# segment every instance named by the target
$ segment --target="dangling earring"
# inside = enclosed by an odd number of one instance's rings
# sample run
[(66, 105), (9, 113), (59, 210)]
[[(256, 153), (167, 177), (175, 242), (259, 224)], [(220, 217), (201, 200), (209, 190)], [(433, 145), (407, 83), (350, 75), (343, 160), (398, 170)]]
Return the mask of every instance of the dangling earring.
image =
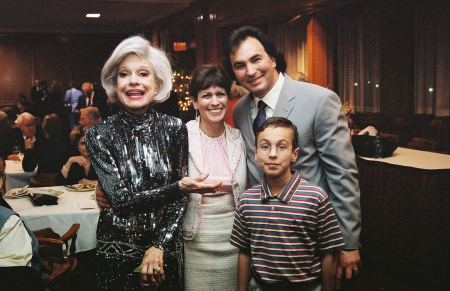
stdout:
[(196, 110), (196, 117), (195, 118), (198, 123), (199, 119), (198, 121), (199, 118), (199, 110), (198, 109), (194, 109)]

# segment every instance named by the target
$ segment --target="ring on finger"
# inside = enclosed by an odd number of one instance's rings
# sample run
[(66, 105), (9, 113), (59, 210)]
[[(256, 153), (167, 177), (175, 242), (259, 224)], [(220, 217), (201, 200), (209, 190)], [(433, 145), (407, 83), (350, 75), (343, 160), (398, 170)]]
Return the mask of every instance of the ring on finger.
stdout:
[(157, 267), (154, 269), (156, 273), (160, 273), (161, 270), (160, 267)]

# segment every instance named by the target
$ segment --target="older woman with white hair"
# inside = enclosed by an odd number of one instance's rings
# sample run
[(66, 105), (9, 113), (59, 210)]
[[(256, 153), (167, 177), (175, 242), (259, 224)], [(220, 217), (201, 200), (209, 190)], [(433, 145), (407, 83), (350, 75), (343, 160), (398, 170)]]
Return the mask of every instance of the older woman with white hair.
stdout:
[[(102, 83), (111, 101), (121, 103), (123, 110), (88, 129), (85, 136), (88, 153), (110, 207), (102, 209), (97, 228), (97, 254), (100, 264), (97, 275), (99, 284), (98, 290), (135, 290), (140, 289), (139, 285), (151, 290), (183, 290), (183, 244), (180, 226), (187, 204), (187, 192), (213, 192), (222, 186), (221, 182), (208, 184), (204, 182), (206, 175), (193, 178), (185, 177), (188, 158), (188, 139), (187, 130), (178, 118), (158, 113), (150, 108), (152, 103), (166, 101), (172, 88), (171, 67), (166, 55), (160, 50), (155, 48), (145, 39), (138, 35), (124, 40), (119, 44), (105, 64), (101, 75)], [(141, 279), (133, 270), (141, 265)]]

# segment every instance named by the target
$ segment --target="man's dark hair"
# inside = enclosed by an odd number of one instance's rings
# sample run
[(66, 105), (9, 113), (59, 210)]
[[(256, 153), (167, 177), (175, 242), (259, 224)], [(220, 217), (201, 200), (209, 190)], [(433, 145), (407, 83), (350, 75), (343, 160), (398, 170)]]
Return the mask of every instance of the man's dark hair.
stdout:
[(230, 55), (233, 49), (237, 47), (248, 37), (252, 37), (256, 39), (261, 43), (269, 57), (273, 57), (276, 62), (276, 68), (278, 72), (285, 73), (285, 71), (287, 66), (284, 55), (280, 50), (279, 51), (273, 41), (266, 35), (258, 29), (254, 27), (246, 26), (233, 31), (228, 40), (225, 47), (223, 57), (223, 61), (224, 67), (231, 79), (237, 82), (230, 59)]
[(195, 70), (192, 76), (190, 86), (190, 92), (192, 97), (197, 101), (199, 91), (206, 89), (214, 85), (225, 89), (229, 99), (231, 96), (231, 89), (232, 81), (228, 76), (223, 68), (217, 65), (211, 64), (209, 65), (204, 65), (199, 68)]
[(299, 136), (297, 128), (289, 119), (282, 117), (270, 117), (259, 126), (256, 132), (255, 139), (255, 147), (258, 141), (258, 135), (267, 128), (270, 127), (275, 128), (282, 127), (290, 129), (293, 133), (292, 146), (292, 150), (294, 150), (299, 147), (298, 146), (298, 140)]

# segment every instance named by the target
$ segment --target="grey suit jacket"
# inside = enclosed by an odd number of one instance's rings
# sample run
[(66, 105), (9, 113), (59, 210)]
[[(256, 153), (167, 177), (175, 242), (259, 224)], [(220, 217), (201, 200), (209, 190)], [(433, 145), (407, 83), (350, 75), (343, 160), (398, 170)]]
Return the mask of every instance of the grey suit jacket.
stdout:
[[(285, 117), (292, 121), (298, 128), (300, 149), (297, 161), (292, 164), (292, 168), (298, 170), (302, 178), (321, 187), (329, 196), (337, 216), (344, 239), (346, 249), (358, 249), (361, 225), (360, 194), (355, 156), (350, 140), (348, 125), (343, 113), (340, 99), (334, 92), (319, 86), (308, 83), (295, 81), (285, 75), (284, 83), (274, 111), (273, 116)], [(251, 116), (249, 108), (253, 98), (250, 94), (246, 94), (233, 108), (233, 121), (235, 125), (241, 132), (246, 144), (249, 181), (251, 186), (260, 183), (263, 173), (255, 160), (254, 153), (255, 138), (253, 133)]]

